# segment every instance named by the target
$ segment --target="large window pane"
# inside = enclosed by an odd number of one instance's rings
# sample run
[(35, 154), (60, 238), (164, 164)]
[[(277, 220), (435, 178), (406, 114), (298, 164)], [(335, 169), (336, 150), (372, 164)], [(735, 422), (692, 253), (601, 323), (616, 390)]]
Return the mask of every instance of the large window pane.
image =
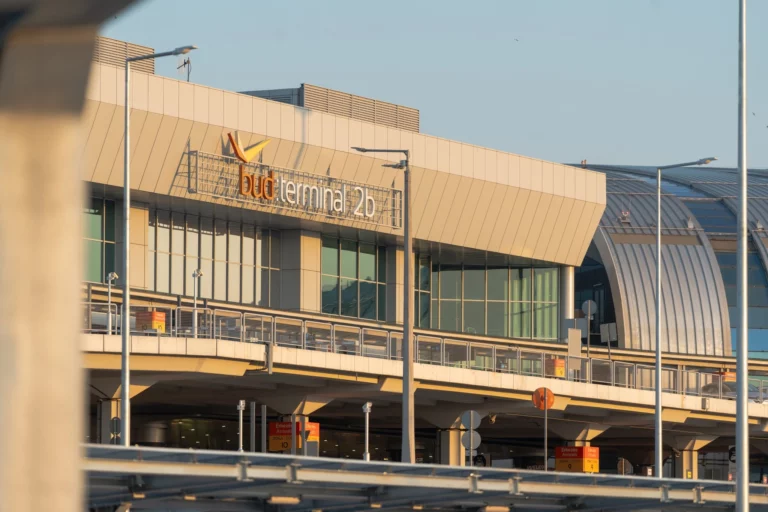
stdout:
[(556, 304), (534, 304), (534, 338), (539, 339), (557, 339), (557, 311), (558, 309)]
[(213, 293), (213, 298), (217, 300), (227, 301), (226, 293), (227, 279), (226, 261), (214, 261), (214, 265), (213, 282), (214, 286)]
[(461, 301), (440, 300), (440, 329), (457, 332), (461, 332)]
[(256, 243), (256, 265), (260, 267), (270, 267), (270, 241), (269, 230), (261, 230), (256, 233), (257, 238)]
[(269, 306), (275, 308), (281, 308), (281, 274), (279, 270), (273, 269), (269, 271), (270, 275), (269, 286)]
[(214, 259), (222, 262), (226, 261), (227, 255), (227, 223), (222, 220), (214, 220)]
[(157, 210), (157, 251), (162, 252), (170, 252), (170, 212), (162, 210)]
[(376, 281), (376, 247), (373, 245), (360, 243), (359, 270), (360, 274), (359, 276), (361, 280)]
[(509, 294), (509, 280), (508, 278), (509, 270), (506, 266), (499, 268), (488, 268), (487, 275), (487, 296), (488, 300), (508, 300)]
[[(197, 257), (186, 257), (186, 266), (184, 278), (185, 282), (186, 290), (186, 294), (189, 296), (194, 296), (194, 292), (195, 280), (196, 280), (193, 276), (194, 271), (198, 268), (199, 263)], [(201, 278), (202, 279), (208, 278), (208, 276)], [(200, 284), (198, 281), (198, 285)]]
[(185, 246), (185, 221), (184, 214), (174, 212), (172, 215), (172, 221), (173, 223), (171, 235), (171, 252), (178, 254), (184, 254)]
[(278, 231), (265, 230), (265, 233), (268, 233), (270, 242), (270, 259), (269, 264), (270, 268), (281, 268), (281, 239), (280, 232)]
[(358, 278), (358, 269), (357, 262), (358, 264), (357, 251), (357, 243), (349, 240), (341, 240), (341, 259), (340, 272), (341, 277)]
[(431, 270), (429, 258), (418, 258), (418, 271), (416, 277), (417, 281), (416, 282), (417, 289), (424, 291), (430, 291), (430, 276)]
[(378, 321), (386, 321), (386, 284), (378, 284)]
[(419, 298), (418, 307), (419, 314), (418, 319), (418, 326), (422, 328), (430, 328), (430, 294), (428, 293), (421, 292), (417, 294)]
[(147, 258), (146, 262), (145, 277), (145, 282), (148, 290), (155, 290), (155, 266), (156, 254), (154, 251), (150, 251)]
[(495, 302), (489, 301), (486, 306), (487, 310), (487, 334), (491, 336), (508, 337), (509, 333), (509, 304), (506, 302)]
[(556, 302), (558, 299), (558, 268), (536, 268), (534, 271), (535, 280), (534, 285), (534, 302)]
[(471, 334), (485, 334), (485, 302), (464, 301), (464, 332)]
[(339, 275), (338, 264), (339, 259), (338, 238), (322, 237), (322, 251), (321, 255), (322, 273), (328, 275)]
[(229, 223), (229, 230), (228, 239), (229, 243), (228, 252), (228, 263), (241, 263), (241, 223)]
[(464, 275), (464, 298), (470, 300), (485, 300), (485, 267), (477, 267), (465, 266)]
[(170, 292), (179, 295), (184, 295), (184, 256), (179, 254), (171, 254), (171, 285)]
[(256, 268), (255, 272), (256, 278), (255, 291), (256, 295), (255, 302), (257, 306), (268, 307), (270, 304), (270, 298), (269, 294), (270, 288), (270, 269)]
[(510, 273), (511, 275), (511, 300), (516, 301), (529, 301), (531, 298), (531, 282), (530, 278), (531, 274), (531, 269), (525, 268), (521, 269), (519, 268), (513, 268)]
[(254, 291), (255, 268), (251, 266), (243, 265), (242, 270), (241, 291), (242, 297), (241, 301), (245, 304), (253, 304), (255, 296)]
[(85, 281), (101, 283), (104, 279), (104, 270), (102, 264), (102, 241), (84, 240), (84, 260), (85, 266), (84, 271)]
[(461, 299), (461, 266), (443, 265), (440, 268), (440, 299)]
[(430, 327), (434, 329), (439, 329), (439, 301), (436, 299), (432, 299), (431, 304), (431, 322)]
[(201, 239), (200, 248), (200, 256), (205, 259), (213, 259), (213, 219), (203, 217), (201, 220), (200, 235)]
[(169, 293), (170, 271), (170, 254), (158, 252), (156, 255), (156, 291), (165, 293)]
[(112, 243), (105, 243), (104, 246), (104, 270), (103, 274), (106, 281), (106, 277), (109, 273), (114, 271), (117, 272), (115, 256), (116, 245)]
[(187, 216), (186, 252), (186, 257), (197, 257), (199, 252), (199, 217), (193, 216)]
[(241, 281), (240, 268), (239, 264), (228, 263), (228, 279), (227, 300), (231, 302), (240, 302), (240, 283)]
[(336, 277), (322, 275), (322, 309), (323, 313), (331, 314), (335, 315), (339, 314), (339, 279)]
[(378, 281), (382, 283), (386, 283), (386, 248), (382, 246), (378, 248), (378, 257), (377, 261), (378, 271)]
[(251, 266), (255, 264), (255, 258), (256, 236), (254, 226), (246, 224), (243, 226), (242, 249), (242, 261), (243, 265)]
[(512, 303), (511, 306), (511, 336), (514, 338), (531, 338), (531, 308), (530, 303)]
[(147, 236), (148, 250), (152, 251), (156, 250), (156, 211), (150, 210), (148, 217), (148, 227)]
[(101, 199), (92, 198), (88, 207), (84, 208), (83, 231), (83, 236), (87, 238), (99, 240), (103, 239), (103, 200)]
[(104, 205), (105, 209), (104, 222), (104, 239), (107, 241), (115, 241), (115, 224), (116, 220), (115, 213), (115, 204), (113, 201), (105, 200)]
[(203, 259), (200, 263), (200, 267), (204, 277), (201, 277), (199, 282), (200, 292), (200, 297), (205, 298), (212, 298), (213, 292), (213, 281), (214, 277), (213, 270), (213, 261)]
[(358, 281), (353, 279), (343, 278), (340, 280), (341, 294), (341, 315), (357, 317), (359, 313), (358, 306)]
[(360, 318), (372, 319), (376, 319), (376, 283), (371, 282), (360, 281)]

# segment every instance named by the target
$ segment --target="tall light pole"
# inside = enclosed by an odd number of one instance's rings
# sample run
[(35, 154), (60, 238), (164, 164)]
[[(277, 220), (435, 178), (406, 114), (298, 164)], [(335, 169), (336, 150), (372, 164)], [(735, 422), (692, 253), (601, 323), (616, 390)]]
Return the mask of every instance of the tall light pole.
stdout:
[(661, 178), (662, 170), (697, 165), (705, 165), (718, 159), (714, 156), (695, 161), (657, 167), (656, 184), (657, 217), (656, 250), (656, 333), (655, 360), (655, 473), (655, 477), (663, 478), (662, 414), (662, 357), (661, 330), (662, 270), (661, 239), (662, 228), (661, 201)]
[(118, 274), (114, 271), (107, 274), (108, 294), (108, 300), (107, 323), (107, 334), (110, 335), (112, 334), (112, 308), (111, 310), (112, 302), (112, 283), (119, 278)]
[(414, 403), (413, 354), (413, 325), (411, 309), (411, 302), (414, 296), (414, 286), (411, 269), (413, 252), (412, 245), (410, 211), (411, 207), (410, 192), (410, 172), (409, 161), (410, 151), (406, 149), (373, 149), (357, 147), (351, 148), (362, 153), (374, 152), (387, 153), (399, 153), (405, 155), (405, 160), (390, 166), (404, 171), (403, 210), (404, 244), (404, 269), (403, 273), (404, 283), (402, 359), (403, 364), (402, 433), (402, 462), (415, 463), (415, 436)]
[(130, 264), (130, 146), (130, 66), (131, 62), (158, 58), (168, 56), (174, 56), (188, 53), (197, 48), (194, 46), (183, 46), (170, 51), (126, 58), (125, 63), (125, 105), (124, 134), (124, 176), (123, 199), (123, 289), (122, 338), (121, 361), (121, 438), (123, 446), (130, 446), (130, 330), (130, 280), (129, 276)]
[(748, 412), (748, 333), (747, 256), (747, 211), (748, 207), (747, 184), (748, 180), (747, 167), (746, 109), (747, 97), (746, 68), (746, 0), (739, 0), (739, 67), (738, 90), (738, 157), (739, 179), (739, 206), (737, 228), (737, 276), (737, 305), (739, 320), (737, 339), (737, 390), (736, 419), (736, 466), (737, 470), (736, 487), (736, 512), (744, 512), (749, 510), (749, 455)]
[(197, 269), (192, 273), (193, 281), (194, 296), (193, 311), (193, 338), (198, 338), (198, 318), (197, 305), (199, 289), (199, 280), (203, 275), (202, 269)]

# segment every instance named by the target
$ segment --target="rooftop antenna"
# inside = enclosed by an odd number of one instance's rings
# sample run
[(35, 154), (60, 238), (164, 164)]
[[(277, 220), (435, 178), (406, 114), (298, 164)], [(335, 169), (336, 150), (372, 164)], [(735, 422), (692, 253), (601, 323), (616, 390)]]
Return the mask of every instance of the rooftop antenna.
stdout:
[(178, 55), (177, 66), (177, 72), (179, 79), (183, 79), (186, 73), (186, 80), (188, 83), (190, 79), (191, 69), (191, 60), (189, 56), (185, 54)]

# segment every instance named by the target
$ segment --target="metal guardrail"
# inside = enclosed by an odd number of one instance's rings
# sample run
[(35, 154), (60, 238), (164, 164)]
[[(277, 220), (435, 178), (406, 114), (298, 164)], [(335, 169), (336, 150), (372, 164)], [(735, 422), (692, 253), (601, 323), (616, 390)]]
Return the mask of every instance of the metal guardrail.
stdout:
[[(402, 332), (381, 329), (356, 327), (346, 324), (208, 308), (135, 306), (131, 308), (132, 335), (193, 337), (278, 345), (284, 347), (395, 360), (402, 360)], [(572, 356), (488, 341), (478, 342), (462, 340), (459, 333), (450, 337), (415, 335), (414, 361), (418, 363), (504, 373), (509, 373), (653, 391), (655, 383), (655, 367), (638, 363)], [(664, 392), (707, 398), (735, 399), (735, 384), (722, 373), (664, 368), (662, 378)], [(99, 334), (120, 334), (121, 309), (115, 304), (84, 302), (83, 332)], [(761, 379), (749, 379), (749, 399), (758, 403), (768, 399), (768, 384)]]

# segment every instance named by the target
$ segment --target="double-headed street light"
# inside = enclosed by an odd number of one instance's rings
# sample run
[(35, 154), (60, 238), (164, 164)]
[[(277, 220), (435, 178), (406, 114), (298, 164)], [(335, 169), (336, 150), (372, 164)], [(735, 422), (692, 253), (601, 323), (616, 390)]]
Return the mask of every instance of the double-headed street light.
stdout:
[(112, 286), (113, 282), (119, 278), (118, 274), (113, 271), (108, 273), (107, 277), (108, 291), (108, 300), (107, 323), (107, 334), (111, 335), (113, 330), (112, 329)]
[(657, 167), (656, 184), (657, 217), (656, 224), (656, 333), (655, 360), (655, 457), (656, 477), (663, 478), (662, 416), (662, 360), (661, 337), (661, 282), (662, 268), (661, 245), (662, 222), (661, 207), (661, 176), (662, 170), (697, 165), (705, 165), (717, 160), (715, 156), (695, 161)]
[(130, 351), (130, 280), (129, 276), (130, 266), (130, 146), (130, 66), (131, 62), (153, 59), (169, 56), (175, 56), (188, 53), (198, 47), (190, 45), (179, 47), (174, 50), (152, 54), (125, 58), (125, 93), (124, 146), (124, 176), (123, 199), (123, 297), (122, 330), (121, 377), (121, 422), (122, 426), (121, 439), (123, 445), (130, 446), (130, 369), (129, 361)]
[(410, 197), (410, 174), (409, 161), (410, 151), (406, 149), (375, 149), (356, 147), (350, 148), (362, 153), (399, 153), (404, 155), (405, 159), (396, 164), (388, 165), (404, 171), (403, 210), (404, 244), (404, 269), (403, 273), (404, 285), (402, 355), (403, 368), (402, 447), (401, 462), (415, 463), (415, 443), (413, 358), (413, 325), (411, 309), (411, 302), (414, 296), (413, 285), (413, 280), (411, 276), (412, 254), (411, 224), (410, 213), (411, 204)]

